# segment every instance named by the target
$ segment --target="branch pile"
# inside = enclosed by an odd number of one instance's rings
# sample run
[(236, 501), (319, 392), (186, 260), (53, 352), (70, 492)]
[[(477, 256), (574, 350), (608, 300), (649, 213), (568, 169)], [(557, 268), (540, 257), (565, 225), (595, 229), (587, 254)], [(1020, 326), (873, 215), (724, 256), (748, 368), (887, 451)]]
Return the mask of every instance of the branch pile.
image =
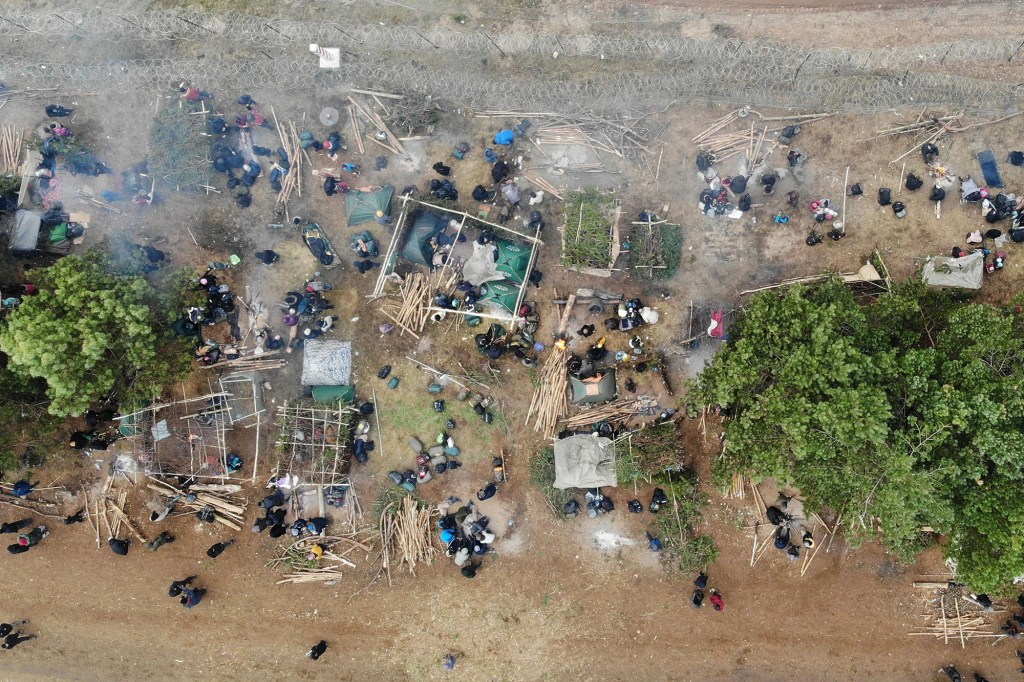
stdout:
[(630, 398), (615, 400), (606, 404), (585, 411), (563, 420), (562, 425), (568, 429), (574, 429), (588, 427), (593, 424), (603, 421), (618, 423), (627, 421), (636, 415), (647, 414), (653, 403), (653, 399), (643, 396), (636, 398)]
[(429, 563), (438, 550), (433, 546), (432, 507), (421, 504), (410, 494), (404, 494), (400, 501), (390, 501), (385, 504), (380, 514), (378, 527), (383, 567), (387, 574), (390, 586), (392, 582), (392, 567), (399, 571), (404, 567), (415, 576), (415, 566), (420, 563)]
[(556, 343), (541, 370), (526, 419), (527, 426), (533, 416), (533, 431), (541, 432), (547, 438), (552, 438), (556, 435), (558, 422), (568, 412), (567, 391), (566, 387), (567, 377), (567, 350), (562, 343)]
[(440, 291), (450, 291), (458, 278), (457, 273), (448, 271), (444, 268), (438, 268), (425, 275), (419, 272), (414, 272), (406, 276), (400, 288), (402, 300), (401, 305), (385, 304), (381, 306), (381, 311), (399, 326), (402, 334), (408, 333), (418, 340), (430, 315), (430, 310), (435, 294)]
[(568, 268), (608, 268), (612, 258), (615, 201), (613, 197), (593, 189), (568, 193), (565, 202), (565, 224), (562, 235), (563, 245), (562, 263)]
[[(364, 560), (368, 560), (373, 550), (372, 547), (356, 539), (358, 532), (342, 536), (313, 536), (302, 538), (288, 546), (281, 555), (267, 562), (266, 567), (274, 567), (282, 564), (291, 569), (276, 584), (313, 583), (318, 582), (333, 586), (342, 575), (341, 566), (355, 568), (356, 564), (347, 556), (360, 549), (364, 554)], [(319, 560), (312, 560), (307, 557), (313, 545), (318, 545), (325, 550)]]
[(183, 107), (171, 106), (159, 112), (151, 125), (147, 155), (147, 165), (150, 176), (178, 190), (196, 190), (200, 185), (207, 184), (209, 165), (209, 147), (203, 135), (205, 128), (204, 116), (193, 116)]
[(215, 521), (236, 531), (241, 531), (246, 504), (245, 500), (240, 498), (241, 487), (233, 484), (220, 485), (216, 484), (205, 485), (197, 484), (192, 485), (188, 493), (167, 482), (150, 476), (147, 487), (165, 497), (175, 500), (176, 504), (197, 512), (209, 507), (213, 508)]

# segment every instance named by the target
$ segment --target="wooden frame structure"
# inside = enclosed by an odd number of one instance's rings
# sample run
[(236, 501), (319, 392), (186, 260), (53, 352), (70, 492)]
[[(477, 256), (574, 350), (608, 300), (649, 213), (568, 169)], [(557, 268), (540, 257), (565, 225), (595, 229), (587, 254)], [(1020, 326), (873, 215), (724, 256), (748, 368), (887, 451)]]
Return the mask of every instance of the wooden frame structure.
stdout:
[(297, 470), (299, 463), (306, 463), (301, 474), (304, 483), (328, 486), (347, 484), (349, 476), (343, 471), (348, 451), (349, 430), (360, 413), (353, 407), (343, 405), (340, 401), (335, 404), (304, 403), (290, 404), (286, 401), (277, 411), (275, 423), (278, 428), (278, 435), (275, 444), (279, 454), (277, 469), (279, 474), (300, 474)]
[[(383, 289), (394, 272), (393, 265), (397, 257), (398, 244), (405, 229), (407, 218), (412, 208), (417, 205), (453, 216), (453, 219), (459, 219), (459, 226), (455, 238), (457, 244), (468, 219), (511, 235), (516, 239), (528, 241), (532, 246), (527, 271), (532, 271), (537, 259), (537, 248), (545, 243), (539, 237), (539, 229), (531, 236), (471, 215), (463, 211), (458, 211), (415, 199), (408, 196), (401, 196), (402, 208), (398, 218), (388, 247), (383, 256), (383, 264), (374, 291), (370, 297), (373, 301), (384, 296)], [(514, 311), (506, 314), (495, 314), (478, 311), (455, 310), (432, 307), (426, 307), (428, 311), (498, 320), (508, 323), (514, 323), (518, 318), (516, 314), (526, 296), (529, 280), (527, 276), (520, 286)], [(448, 262), (441, 267), (442, 276), (447, 270)]]

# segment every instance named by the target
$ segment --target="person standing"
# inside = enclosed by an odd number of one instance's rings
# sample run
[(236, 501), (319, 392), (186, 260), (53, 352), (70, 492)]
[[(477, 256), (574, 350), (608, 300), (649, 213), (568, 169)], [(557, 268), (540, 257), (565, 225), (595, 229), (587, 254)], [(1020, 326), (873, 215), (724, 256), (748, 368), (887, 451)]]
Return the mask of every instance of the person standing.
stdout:
[(715, 610), (716, 611), (720, 612), (724, 610), (724, 602), (721, 594), (718, 590), (713, 588), (710, 592), (711, 592), (710, 600)]
[(180, 599), (180, 602), (185, 608), (190, 609), (198, 605), (202, 600), (207, 591), (203, 588), (192, 588), (186, 587), (182, 589), (182, 595)]

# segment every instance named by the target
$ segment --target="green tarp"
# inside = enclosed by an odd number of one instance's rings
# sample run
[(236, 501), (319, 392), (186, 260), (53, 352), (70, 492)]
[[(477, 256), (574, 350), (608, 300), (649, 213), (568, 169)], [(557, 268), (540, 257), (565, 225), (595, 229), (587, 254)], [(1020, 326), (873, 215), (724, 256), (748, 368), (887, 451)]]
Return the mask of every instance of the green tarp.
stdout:
[(506, 280), (495, 282), (488, 282), (480, 286), (481, 295), (479, 301), (496, 304), (503, 308), (510, 313), (514, 313), (518, 301), (519, 291), (519, 286)]
[(342, 385), (340, 386), (316, 386), (312, 388), (312, 396), (315, 401), (323, 403), (332, 403), (338, 401), (353, 402), (355, 398), (355, 391), (354, 386), (348, 385)]
[(430, 266), (432, 261), (433, 251), (430, 241), (447, 227), (449, 219), (443, 216), (428, 210), (424, 210), (417, 215), (401, 249), (402, 258), (420, 264)]
[(371, 192), (356, 190), (348, 192), (345, 196), (345, 212), (348, 226), (357, 226), (375, 219), (377, 211), (382, 211), (386, 215), (390, 215), (390, 205), (395, 191), (393, 186), (384, 186)]
[(495, 242), (497, 247), (496, 262), (496, 269), (506, 275), (506, 279), (517, 284), (525, 283), (527, 277), (531, 252), (530, 248), (521, 244), (517, 244), (507, 240), (500, 239)]
[(598, 403), (613, 399), (617, 395), (616, 376), (614, 369), (608, 369), (603, 373), (584, 379), (573, 376), (569, 377), (572, 394), (572, 404)]

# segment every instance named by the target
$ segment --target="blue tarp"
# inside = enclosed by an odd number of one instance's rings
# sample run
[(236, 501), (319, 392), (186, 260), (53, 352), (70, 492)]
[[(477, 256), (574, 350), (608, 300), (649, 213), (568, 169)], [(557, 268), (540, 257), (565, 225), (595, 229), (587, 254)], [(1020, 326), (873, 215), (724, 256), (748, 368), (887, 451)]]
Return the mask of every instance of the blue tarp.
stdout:
[(494, 140), (494, 144), (507, 145), (513, 144), (514, 139), (514, 135), (513, 131), (509, 129), (505, 129), (496, 134)]

